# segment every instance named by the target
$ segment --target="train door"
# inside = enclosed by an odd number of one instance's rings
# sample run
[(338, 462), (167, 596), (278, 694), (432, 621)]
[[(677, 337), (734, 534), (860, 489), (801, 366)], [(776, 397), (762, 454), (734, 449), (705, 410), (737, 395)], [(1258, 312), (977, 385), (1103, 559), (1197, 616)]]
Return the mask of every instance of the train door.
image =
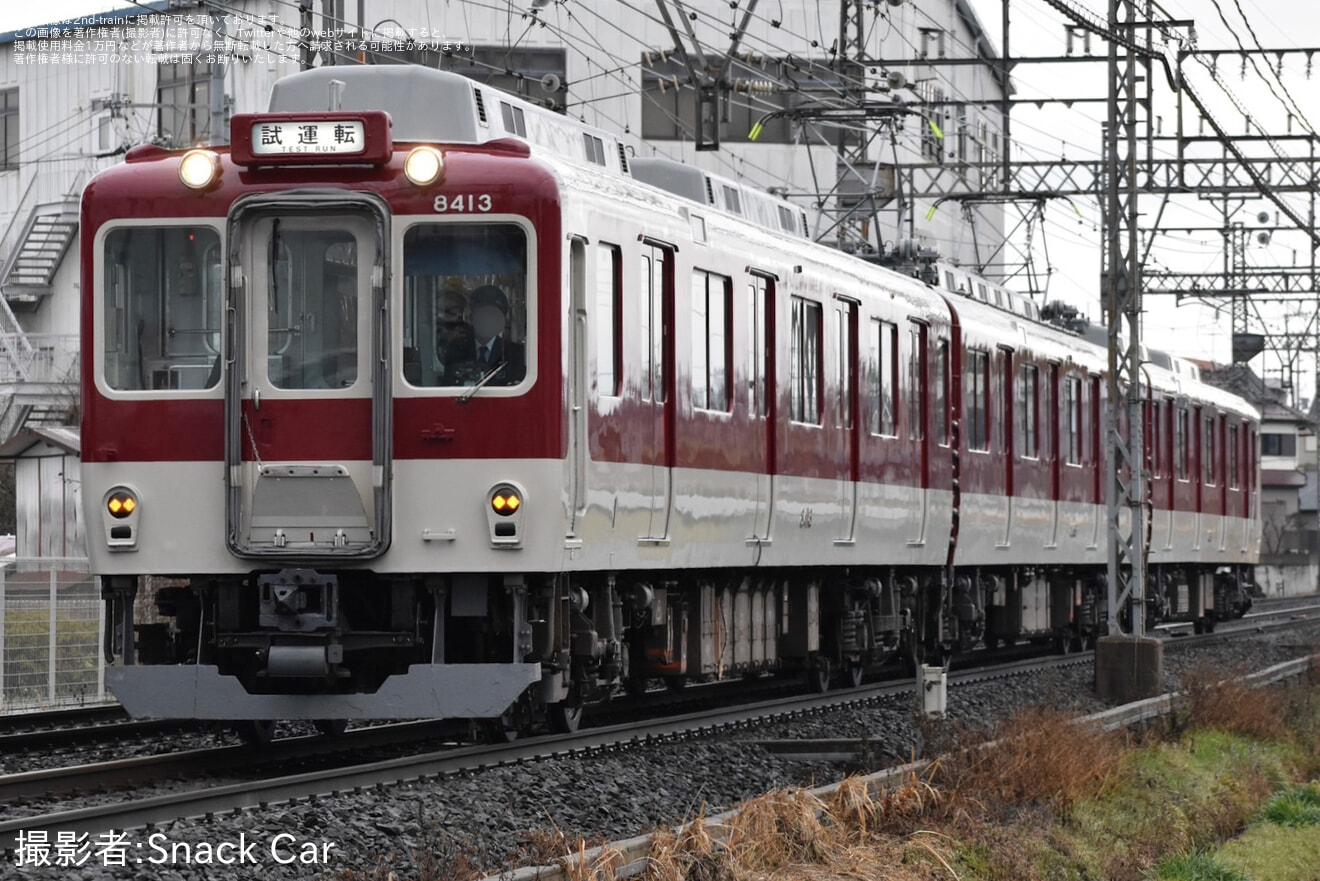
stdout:
[(255, 199), (240, 205), (231, 216), (226, 403), (227, 512), (229, 548), (243, 557), (374, 556), (388, 546), (390, 407), (385, 253), (386, 213), (370, 198), (301, 196)]
[(569, 388), (570, 410), (569, 435), (569, 489), (570, 517), (568, 534), (575, 537), (578, 532), (580, 519), (585, 511), (587, 443), (587, 411), (586, 400), (588, 383), (587, 364), (588, 319), (587, 304), (587, 241), (579, 236), (573, 236), (570, 245), (570, 283), (569, 324), (571, 328), (569, 366)]
[(777, 419), (774, 332), (775, 275), (753, 272), (748, 285), (748, 347), (749, 415), (754, 424), (760, 424), (764, 439), (763, 467), (756, 474), (757, 486), (756, 512), (752, 542), (768, 542), (771, 538), (774, 501), (774, 472)]
[(844, 466), (838, 473), (838, 492), (840, 512), (839, 526), (836, 535), (836, 543), (852, 543), (854, 539), (859, 463), (860, 440), (859, 436), (860, 420), (855, 417), (858, 405), (857, 395), (858, 357), (858, 305), (856, 301), (836, 294), (835, 317), (837, 346), (836, 374), (835, 378), (837, 427), (843, 437)]
[(639, 272), (639, 325), (641, 332), (641, 383), (646, 441), (644, 462), (651, 470), (651, 509), (648, 532), (643, 538), (654, 541), (667, 540), (672, 491), (671, 473), (674, 447), (674, 345), (672, 329), (674, 318), (674, 250), (672, 246), (649, 239), (643, 239)]

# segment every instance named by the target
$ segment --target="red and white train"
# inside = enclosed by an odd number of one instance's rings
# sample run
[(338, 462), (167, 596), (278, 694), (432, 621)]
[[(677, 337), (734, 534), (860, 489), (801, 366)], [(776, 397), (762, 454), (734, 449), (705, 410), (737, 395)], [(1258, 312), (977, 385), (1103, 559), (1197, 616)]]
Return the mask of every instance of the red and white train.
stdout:
[[(277, 83), (269, 112), (234, 116), (229, 147), (177, 153), (145, 145), (90, 183), (83, 198), (83, 488), (93, 564), (110, 607), (108, 684), (133, 715), (242, 720), (465, 716), (572, 729), (584, 704), (622, 686), (804, 670), (820, 689), (900, 652), (910, 657), (1030, 637), (1085, 644), (1103, 625), (1105, 541), (1101, 432), (1104, 350), (1040, 318), (1033, 303), (946, 266), (934, 286), (809, 241), (804, 215), (789, 203), (683, 164), (631, 158), (611, 136), (452, 74), (411, 67), (332, 68), (295, 74)], [(1257, 410), (1199, 381), (1192, 367), (1154, 353), (1147, 367), (1152, 591), (1162, 608), (1206, 623), (1240, 610), (1259, 547)]]

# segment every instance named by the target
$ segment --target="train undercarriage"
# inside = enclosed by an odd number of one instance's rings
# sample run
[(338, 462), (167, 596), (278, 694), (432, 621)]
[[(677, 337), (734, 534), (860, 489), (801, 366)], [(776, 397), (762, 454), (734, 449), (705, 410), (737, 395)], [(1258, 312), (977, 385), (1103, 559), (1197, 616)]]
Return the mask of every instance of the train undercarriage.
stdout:
[[(1085, 649), (1108, 630), (1104, 574), (1091, 568), (1010, 568), (946, 570), (690, 571), (640, 574), (381, 576), (362, 571), (331, 573), (295, 568), (236, 577), (176, 579), (151, 584), (152, 620), (143, 621), (137, 577), (105, 577), (102, 591), (109, 605), (106, 656), (124, 658), (121, 676), (154, 693), (144, 703), (117, 687), (131, 713), (249, 720), (251, 739), (262, 739), (274, 718), (311, 718), (325, 731), (342, 730), (342, 718), (441, 715), (478, 715), (497, 737), (544, 728), (562, 732), (576, 729), (585, 705), (606, 700), (620, 690), (639, 694), (657, 680), (669, 685), (766, 675), (803, 676), (814, 690), (859, 685), (868, 672), (893, 661), (909, 670), (981, 647), (994, 648), (1023, 641), (1051, 644), (1059, 652)], [(1152, 620), (1191, 620), (1199, 633), (1248, 610), (1253, 588), (1249, 566), (1205, 571), (1153, 566), (1147, 611)], [(156, 693), (182, 681), (141, 679), (148, 672), (178, 675), (190, 667), (238, 685), (191, 714)], [(450, 676), (422, 681), (421, 690), (387, 695), (397, 682), (442, 671)], [(466, 694), (462, 700), (441, 692), (446, 688)]]

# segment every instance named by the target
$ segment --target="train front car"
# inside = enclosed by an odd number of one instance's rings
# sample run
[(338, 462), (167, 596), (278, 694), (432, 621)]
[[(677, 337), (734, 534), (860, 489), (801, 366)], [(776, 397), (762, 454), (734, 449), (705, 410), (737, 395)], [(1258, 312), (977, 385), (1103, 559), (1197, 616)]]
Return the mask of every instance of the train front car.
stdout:
[(486, 116), (467, 79), (408, 68), (363, 68), (297, 75), (278, 84), (270, 113), (234, 117), (231, 149), (177, 154), (145, 146), (90, 183), (83, 198), (83, 485), (92, 563), (109, 604), (106, 652), (118, 658), (106, 681), (133, 715), (244, 720), (499, 716), (547, 672), (543, 697), (560, 704), (569, 693), (550, 640), (534, 641), (528, 620), (551, 621), (569, 606), (530, 610), (524, 572), (557, 572), (563, 545), (565, 426), (561, 336), (559, 200), (554, 176), (522, 145), (481, 129)]

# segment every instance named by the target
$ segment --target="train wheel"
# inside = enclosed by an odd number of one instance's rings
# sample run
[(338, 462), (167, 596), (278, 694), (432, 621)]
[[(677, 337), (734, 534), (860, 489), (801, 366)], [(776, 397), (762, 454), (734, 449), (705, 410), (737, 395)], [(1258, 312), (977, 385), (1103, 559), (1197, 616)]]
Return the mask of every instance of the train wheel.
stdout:
[(1055, 643), (1057, 654), (1064, 655), (1070, 654), (1073, 648), (1073, 636), (1070, 630), (1057, 631), (1055, 638)]
[(548, 721), (552, 732), (559, 734), (576, 732), (580, 725), (583, 712), (583, 706), (577, 686), (571, 688), (567, 697), (562, 701), (549, 705), (548, 710)]
[(846, 683), (848, 687), (857, 688), (861, 686), (863, 682), (865, 674), (865, 665), (861, 660), (850, 662), (847, 666), (845, 675), (847, 676)]
[(1199, 635), (1206, 632), (1206, 619), (1203, 617), (1197, 617), (1193, 623), (1193, 630), (1194, 634)]
[(812, 692), (823, 694), (829, 690), (832, 672), (830, 662), (828, 658), (818, 656), (810, 661), (810, 665), (807, 671), (807, 683)]
[(1093, 636), (1090, 632), (1082, 631), (1077, 634), (1074, 644), (1078, 652), (1089, 652), (1093, 647)]
[(272, 741), (276, 724), (275, 720), (241, 720), (234, 724), (234, 731), (244, 743), (253, 746), (267, 746)]
[(314, 721), (314, 725), (316, 729), (320, 734), (331, 737), (338, 737), (344, 734), (347, 728), (348, 720), (344, 719), (323, 719)]

